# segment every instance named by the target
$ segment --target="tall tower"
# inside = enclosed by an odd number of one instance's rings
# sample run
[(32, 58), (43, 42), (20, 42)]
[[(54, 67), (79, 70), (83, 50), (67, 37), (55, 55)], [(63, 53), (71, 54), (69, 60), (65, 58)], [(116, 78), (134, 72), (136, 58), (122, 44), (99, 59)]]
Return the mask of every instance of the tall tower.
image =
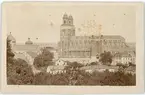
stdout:
[(70, 56), (69, 48), (70, 42), (71, 37), (74, 36), (75, 36), (75, 28), (73, 24), (73, 17), (71, 15), (69, 16), (65, 13), (63, 16), (63, 22), (61, 26), (60, 27), (60, 57), (62, 58), (66, 58)]
[(95, 36), (92, 35), (91, 39), (92, 43), (91, 50), (91, 58), (96, 58), (97, 56), (97, 59), (102, 52), (102, 47), (103, 49), (102, 44), (102, 37), (101, 33), (102, 25), (99, 25), (98, 27), (98, 31), (96, 31), (97, 33), (97, 35)]
[(7, 38), (8, 41), (10, 41), (11, 48), (13, 51), (13, 48), (16, 44), (16, 39), (13, 37), (11, 31)]

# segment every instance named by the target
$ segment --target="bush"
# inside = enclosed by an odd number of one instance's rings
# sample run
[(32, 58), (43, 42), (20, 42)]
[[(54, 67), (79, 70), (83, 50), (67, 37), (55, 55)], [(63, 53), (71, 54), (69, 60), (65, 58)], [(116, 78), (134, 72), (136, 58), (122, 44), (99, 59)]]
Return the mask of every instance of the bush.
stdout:
[[(53, 58), (53, 53), (51, 53), (47, 48), (43, 48), (45, 49), (42, 49), (42, 53), (38, 55), (38, 56), (34, 58), (34, 66), (38, 69), (39, 69), (43, 68), (48, 67), (48, 66), (53, 64), (52, 60)], [(45, 69), (45, 71), (46, 71), (46, 70)]]
[(19, 60), (14, 60), (14, 62), (12, 63), (8, 62), (10, 63), (7, 63), (7, 84), (10, 85), (17, 85), (28, 84), (32, 84), (33, 82), (33, 76), (34, 78), (33, 73), (31, 68), (24, 60), (20, 59), (17, 59)]
[(109, 52), (104, 51), (104, 53), (101, 53), (100, 58), (100, 63), (101, 61), (104, 65), (108, 65), (112, 63), (112, 57), (113, 57), (111, 53)]
[(68, 75), (66, 74), (59, 74), (53, 75), (43, 72), (36, 74), (33, 82), (35, 85), (67, 85), (68, 83)]
[(85, 71), (76, 70), (76, 72), (74, 74), (69, 72), (65, 74), (61, 74), (51, 75), (47, 73), (40, 73), (35, 76), (35, 79), (34, 84), (37, 85), (102, 85), (119, 86), (131, 86), (136, 84), (136, 76), (134, 75), (129, 74), (125, 74), (122, 72), (114, 72), (116, 73), (112, 72), (97, 72), (97, 71), (91, 74), (90, 73), (86, 73)]

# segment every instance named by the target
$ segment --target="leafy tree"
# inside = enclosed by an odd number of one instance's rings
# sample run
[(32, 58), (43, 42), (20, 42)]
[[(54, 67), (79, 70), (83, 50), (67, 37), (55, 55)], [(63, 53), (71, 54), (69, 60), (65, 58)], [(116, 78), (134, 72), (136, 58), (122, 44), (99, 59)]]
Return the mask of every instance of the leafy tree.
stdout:
[(110, 52), (103, 51), (105, 52), (103, 53), (101, 53), (100, 58), (100, 62), (101, 62), (105, 65), (110, 65), (112, 62), (112, 56)]
[(44, 69), (45, 67), (45, 71), (46, 69), (48, 66), (48, 65), (52, 65), (54, 63), (52, 61), (53, 57), (53, 53), (50, 52), (47, 48), (44, 48), (41, 50), (41, 54), (40, 54), (34, 58), (34, 66), (39, 69), (43, 69), (42, 68)]
[(126, 86), (135, 85), (136, 83), (136, 75), (126, 74), (122, 72), (118, 71), (119, 72), (107, 72), (109, 71), (101, 72), (97, 72), (97, 71), (91, 74), (89, 73), (84, 72), (86, 71), (82, 71), (76, 70), (74, 74), (74, 75), (69, 73), (68, 71), (68, 73), (52, 75), (47, 73), (42, 72), (36, 75), (34, 79), (33, 84), (38, 85), (43, 85), (41, 84), (46, 85), (102, 85), (119, 86)]
[(14, 58), (14, 63), (8, 63), (7, 70), (7, 83), (10, 85), (17, 85), (28, 84), (32, 84), (33, 82), (33, 76), (34, 78), (33, 73), (31, 68), (27, 63), (27, 62), (21, 59), (17, 59), (16, 61)]
[(59, 74), (53, 75), (43, 72), (36, 74), (33, 82), (35, 85), (68, 85), (68, 74)]
[(33, 73), (31, 68), (27, 63), (27, 62), (21, 59), (14, 59), (14, 55), (15, 56), (13, 52), (12, 51), (10, 41), (11, 40), (7, 40), (7, 84), (10, 85), (15, 85), (28, 84), (32, 84), (33, 80)]

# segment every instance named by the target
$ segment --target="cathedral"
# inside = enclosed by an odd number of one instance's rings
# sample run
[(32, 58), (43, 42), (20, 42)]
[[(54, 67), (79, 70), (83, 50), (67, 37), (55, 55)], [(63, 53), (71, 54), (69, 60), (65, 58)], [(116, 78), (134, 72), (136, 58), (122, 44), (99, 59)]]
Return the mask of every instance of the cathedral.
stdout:
[(63, 22), (61, 26), (60, 27), (60, 34), (59, 51), (59, 57), (62, 58), (86, 58), (99, 57), (99, 55), (105, 51), (109, 51), (113, 54), (120, 52), (126, 52), (131, 53), (135, 51), (135, 48), (130, 47), (125, 41), (125, 40), (122, 36), (118, 35), (101, 35), (83, 36), (76, 36), (75, 25), (73, 23), (74, 20), (72, 16), (71, 15), (69, 16), (66, 14), (64, 14), (63, 17)]
[[(64, 14), (62, 23), (60, 27), (60, 42), (59, 40), (58, 44), (50, 43), (39, 43), (31, 41), (30, 37), (25, 43), (16, 43), (16, 39), (13, 37), (11, 33), (8, 35), (7, 40), (10, 40), (11, 42), (12, 50), (17, 53), (20, 52), (27, 52), (29, 55), (34, 56), (33, 58), (38, 54), (40, 53), (40, 49), (46, 47), (52, 47), (54, 48), (50, 51), (53, 51), (55, 56), (55, 59), (62, 59), (68, 61), (75, 61), (95, 59), (99, 59), (99, 55), (105, 51), (109, 51), (114, 56), (114, 60), (121, 61), (121, 62), (125, 60), (125, 63), (130, 59), (135, 61), (135, 44), (131, 44), (127, 43), (123, 37), (119, 35), (101, 35), (99, 32), (99, 35), (83, 36), (77, 36), (76, 33), (75, 26), (73, 22), (74, 20), (72, 16), (71, 15), (69, 16), (66, 14)], [(118, 52), (121, 57), (118, 57)], [(124, 54), (127, 53), (129, 54)]]

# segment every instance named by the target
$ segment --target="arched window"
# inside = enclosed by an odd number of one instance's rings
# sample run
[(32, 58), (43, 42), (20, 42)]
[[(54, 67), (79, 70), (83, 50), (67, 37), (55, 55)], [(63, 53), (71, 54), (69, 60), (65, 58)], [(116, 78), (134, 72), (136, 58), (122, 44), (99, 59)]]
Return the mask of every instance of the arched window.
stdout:
[(66, 24), (66, 20), (64, 20), (64, 24)]
[(69, 24), (71, 24), (71, 21), (69, 21)]
[(79, 44), (82, 44), (82, 42), (83, 41), (79, 40)]

